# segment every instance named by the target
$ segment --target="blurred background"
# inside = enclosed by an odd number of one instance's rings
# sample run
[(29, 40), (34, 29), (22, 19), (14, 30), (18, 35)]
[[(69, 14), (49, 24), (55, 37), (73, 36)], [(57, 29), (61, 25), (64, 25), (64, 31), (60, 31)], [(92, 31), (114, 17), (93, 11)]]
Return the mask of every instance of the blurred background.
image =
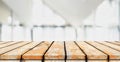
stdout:
[(120, 39), (120, 0), (0, 0), (0, 40), (3, 41), (119, 41)]

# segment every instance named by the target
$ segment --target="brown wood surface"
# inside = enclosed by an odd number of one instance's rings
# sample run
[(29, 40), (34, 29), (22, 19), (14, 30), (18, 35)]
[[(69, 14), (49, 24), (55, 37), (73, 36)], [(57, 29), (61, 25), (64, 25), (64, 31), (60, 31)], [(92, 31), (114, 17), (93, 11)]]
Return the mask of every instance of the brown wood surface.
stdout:
[(111, 60), (108, 62), (120, 62), (120, 60)]
[(110, 47), (105, 46), (96, 42), (87, 42), (90, 44), (101, 50), (107, 54), (109, 55), (110, 59), (120, 59), (120, 52), (110, 48)]
[(19, 42), (7, 42), (9, 43), (2, 44), (1, 43), (0, 48), (8, 47), (17, 43), (21, 43)]
[(66, 60), (66, 62), (85, 62), (85, 60)]
[(11, 51), (2, 55), (1, 54), (1, 59), (21, 59), (21, 55), (27, 51), (40, 43), (41, 42), (32, 42), (26, 45)]
[(20, 60), (0, 60), (0, 62), (20, 62)]
[(117, 51), (120, 51), (120, 46), (109, 42), (98, 42), (109, 47)]
[[(20, 60), (0, 60), (0, 62), (20, 62)], [(65, 62), (64, 60), (47, 60), (44, 62)], [(85, 62), (84, 60), (67, 60), (66, 62)], [(89, 60), (91, 61), (87, 61), (90, 62), (109, 62), (105, 60)], [(25, 60), (27, 61), (22, 61), (25, 62), (43, 62), (39, 60)], [(120, 62), (119, 60), (110, 60), (112, 61), (108, 61), (111, 62)]]
[(36, 59), (41, 60), (42, 60), (44, 54), (48, 48), (51, 44), (53, 42), (45, 42), (41, 43), (41, 44), (37, 46), (33, 49), (29, 51), (23, 55), (23, 59), (26, 60), (26, 59), (33, 60), (31, 59), (38, 60)]
[(0, 45), (2, 44), (9, 43), (5, 41), (6, 42), (1, 41), (0, 44)]
[(45, 60), (45, 62), (65, 62), (65, 60)]
[(120, 47), (120, 43), (118, 42), (113, 42), (107, 41), (105, 42), (111, 43), (117, 45), (119, 45)]
[[(88, 59), (106, 59), (107, 61), (107, 55), (100, 51), (88, 44), (84, 42), (77, 42), (77, 43), (82, 50), (86, 53)], [(96, 55), (96, 53), (97, 53), (97, 54)]]
[(64, 42), (59, 42), (57, 41), (53, 43), (53, 44), (49, 49), (45, 55), (45, 59), (59, 59), (62, 60), (60, 59), (64, 60), (65, 58), (64, 46)]
[(77, 42), (71, 41), (64, 41), (66, 42), (60, 41), (62, 42), (58, 41), (50, 42), (45, 41), (43, 42), (0, 42), (0, 62), (22, 62), (20, 61), (25, 62), (43, 62), (44, 59), (44, 62), (87, 62), (85, 61), (92, 62), (108, 62), (108, 58), (109, 60), (109, 62), (120, 62), (120, 42), (114, 42), (116, 41), (112, 42), (108, 41), (101, 42), (85, 41), (86, 42), (80, 41), (75, 41)]
[(43, 62), (40, 60), (23, 60), (23, 62)]
[(78, 60), (81, 59), (85, 59), (85, 55), (79, 48), (75, 43), (70, 41), (71, 42), (65, 42), (66, 46), (67, 57), (68, 61), (70, 59), (74, 60), (74, 59)]
[(30, 42), (21, 42), (16, 44), (15, 44), (8, 47), (2, 48), (0, 50), (0, 55), (1, 55), (14, 49), (19, 47), (23, 47), (21, 46), (24, 45)]

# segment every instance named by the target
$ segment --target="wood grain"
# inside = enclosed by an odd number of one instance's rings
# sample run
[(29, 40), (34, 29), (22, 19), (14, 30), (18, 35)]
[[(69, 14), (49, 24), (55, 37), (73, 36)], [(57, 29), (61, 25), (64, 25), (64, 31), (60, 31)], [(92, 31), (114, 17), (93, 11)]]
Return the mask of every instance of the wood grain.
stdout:
[(45, 52), (51, 44), (53, 42), (44, 42), (42, 43), (33, 49), (24, 54), (23, 57), (24, 60), (28, 59), (30, 60), (34, 59), (32, 60), (38, 60), (36, 59), (42, 60), (43, 56)]
[(120, 51), (120, 46), (116, 45), (112, 43), (106, 42), (98, 42), (105, 45), (109, 47), (118, 51)]
[(11, 42), (4, 44), (0, 45), (0, 48), (2, 48), (10, 46), (17, 43), (21, 43), (19, 42)]
[[(107, 55), (100, 51), (88, 44), (84, 42), (77, 42), (81, 49), (87, 54), (87, 58), (90, 59), (107, 59)], [(96, 55), (96, 53), (97, 53), (97, 54)]]
[(40, 60), (24, 60), (21, 62), (43, 62)]
[(119, 52), (108, 47), (95, 42), (87, 42), (90, 44), (101, 50), (107, 54), (109, 55), (110, 59), (120, 59), (120, 52)]
[(120, 43), (118, 42), (113, 42), (107, 41), (105, 42), (111, 43), (117, 45), (119, 45), (120, 47)]
[(120, 62), (120, 60), (111, 60), (108, 62)]
[(60, 60), (65, 58), (64, 45), (64, 43), (62, 42), (55, 41), (57, 42), (54, 42), (52, 46), (50, 48), (45, 55), (45, 59), (60, 59)]
[(0, 45), (3, 44), (8, 43), (10, 42), (2, 41), (1, 40)]
[(84, 54), (74, 42), (65, 42), (66, 46), (67, 57), (68, 61), (70, 58), (72, 60), (77, 59), (77, 60), (81, 59), (85, 59), (85, 55)]
[(66, 60), (66, 62), (85, 62), (85, 60)]
[(16, 49), (2, 55), (1, 54), (1, 59), (21, 59), (21, 55), (27, 51), (40, 43), (41, 42), (31, 42), (31, 43)]
[(109, 60), (109, 62), (120, 62), (120, 42), (112, 42), (106, 41), (108, 42), (104, 41), (102, 42), (84, 41), (86, 42), (80, 41), (75, 42), (73, 41), (69, 41), (61, 42), (57, 41), (53, 42), (47, 41), (43, 41), (45, 42), (0, 42), (0, 62), (86, 62), (87, 59), (87, 62), (108, 62), (108, 58)]
[(45, 62), (65, 62), (65, 60), (45, 60)]
[[(16, 48), (21, 47), (21, 46), (26, 44), (30, 42), (20, 42), (22, 43), (18, 43), (14, 45), (11, 45), (11, 46), (0, 49), (0, 55), (1, 55), (12, 50)], [(1, 60), (1, 56), (0, 58)]]
[(20, 60), (0, 60), (0, 62), (20, 62)]

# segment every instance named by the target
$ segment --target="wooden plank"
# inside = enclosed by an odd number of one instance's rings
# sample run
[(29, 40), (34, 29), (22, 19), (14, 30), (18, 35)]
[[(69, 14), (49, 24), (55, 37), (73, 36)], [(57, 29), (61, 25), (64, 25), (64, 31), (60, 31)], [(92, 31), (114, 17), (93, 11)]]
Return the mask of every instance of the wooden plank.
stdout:
[(7, 43), (9, 42), (2, 41), (1, 43), (0, 41), (0, 45), (3, 44)]
[(45, 60), (45, 62), (66, 62), (63, 60)]
[(0, 62), (20, 62), (20, 60), (0, 60)]
[(24, 60), (21, 62), (43, 62), (40, 60)]
[(39, 44), (41, 42), (31, 42), (31, 43), (16, 49), (2, 55), (1, 54), (1, 59), (21, 59), (21, 55), (25, 53), (27, 51), (31, 49), (35, 46)]
[(4, 43), (6, 41), (0, 41), (0, 43)]
[(111, 60), (108, 62), (120, 62), (120, 60)]
[(106, 60), (90, 60), (87, 62), (109, 62)]
[(120, 41), (114, 41), (119, 43), (120, 43)]
[[(88, 60), (91, 59), (107, 59), (107, 55), (100, 51), (88, 44), (84, 42), (77, 42), (77, 43), (83, 51), (87, 54), (87, 58)], [(97, 54), (96, 55), (96, 53), (97, 53)]]
[(99, 49), (105, 53), (109, 55), (109, 59), (120, 59), (120, 52), (117, 51), (108, 47), (95, 42), (86, 42), (93, 46)]
[[(44, 62), (66, 62), (63, 60), (46, 60)], [(43, 62), (41, 60), (24, 60), (26, 61), (22, 61), (25, 62)]]
[[(0, 60), (0, 62), (20, 62), (20, 60)], [(64, 60), (56, 60), (58, 61), (54, 60), (47, 60), (44, 62), (65, 62)], [(67, 60), (66, 62), (81, 62), (85, 62), (85, 60)], [(91, 60), (89, 61), (87, 62), (107, 62), (109, 61), (103, 60)], [(25, 62), (43, 62), (39, 60), (25, 60), (27, 61), (22, 61)], [(110, 60), (109, 62), (120, 62), (119, 60)]]
[(29, 59), (30, 60), (38, 60), (36, 59), (42, 60), (44, 54), (48, 48), (51, 44), (53, 42), (46, 42), (48, 41), (44, 42), (39, 45), (33, 49), (24, 54), (22, 58), (25, 60)]
[(66, 60), (66, 62), (85, 62), (85, 60)]
[[(90, 61), (86, 61), (89, 62), (109, 62), (106, 60), (88, 60)], [(84, 60), (68, 60), (65, 62), (87, 62)]]
[(20, 42), (22, 43), (18, 43), (14, 45), (11, 45), (11, 46), (0, 49), (0, 55), (1, 55), (10, 51), (15, 49), (19, 47), (23, 47), (21, 46), (28, 44), (30, 42)]
[(120, 46), (116, 45), (112, 43), (106, 42), (98, 42), (100, 43), (107, 46), (120, 52)]
[(57, 59), (62, 60), (66, 59), (65, 58), (64, 46), (64, 42), (61, 42), (58, 41), (54, 42), (52, 46), (50, 48), (46, 53), (45, 56), (45, 61), (47, 59), (49, 60), (52, 59), (50, 60), (54, 59), (59, 60)]
[(19, 42), (11, 42), (4, 44), (0, 45), (0, 49), (6, 47), (13, 45), (17, 43), (21, 43)]
[(81, 59), (85, 59), (85, 55), (79, 48), (75, 43), (70, 41), (71, 42), (65, 42), (66, 46), (67, 57), (68, 61), (69, 59), (72, 60), (76, 60), (74, 59), (78, 60)]
[[(68, 60), (65, 62), (87, 62), (85, 60)], [(90, 60), (88, 62), (109, 62), (106, 60)]]
[(120, 47), (120, 43), (118, 42), (113, 42), (107, 41), (105, 42), (111, 43), (117, 45), (119, 45)]
[[(54, 42), (42, 42), (44, 43), (36, 42), (22, 42), (14, 44), (15, 45), (11, 45), (9, 44), (15, 43), (13, 42), (7, 43), (3, 46), (7, 45), (5, 46), (10, 45), (11, 46), (8, 47), (5, 47), (0, 49), (0, 62), (21, 62), (20, 60), (7, 60), (10, 59), (21, 59), (21, 55), (23, 57), (22, 62), (42, 62), (43, 58), (45, 60), (44, 62), (86, 62), (85, 59), (85, 53), (87, 56), (88, 62), (107, 62), (109, 61), (105, 59), (107, 59), (107, 55), (111, 56), (110, 57), (110, 61), (108, 62), (120, 62), (120, 51), (116, 51), (119, 50), (120, 50), (119, 45), (113, 44), (114, 42), (113, 43), (103, 42), (95, 43), (97, 42), (75, 42), (77, 43), (71, 42), (59, 42), (55, 41), (57, 42), (52, 43)], [(65, 56), (67, 55), (67, 60), (65, 60)], [(103, 43), (101, 44), (100, 44), (98, 43)], [(101, 45), (103, 44), (104, 44), (105, 45)], [(84, 54), (83, 52), (84, 50)], [(66, 51), (66, 55), (65, 53)], [(106, 45), (108, 46), (105, 46)]]
[(111, 60), (108, 62), (120, 62), (120, 60)]
[[(45, 60), (45, 62), (65, 62), (65, 60)], [(66, 62), (85, 62), (85, 60), (66, 60)], [(107, 60), (90, 60), (87, 62), (108, 62)], [(22, 61), (25, 62), (43, 62), (39, 60), (24, 60), (26, 61)], [(115, 61), (117, 62), (119, 60), (113, 60), (109, 62), (116, 62)]]

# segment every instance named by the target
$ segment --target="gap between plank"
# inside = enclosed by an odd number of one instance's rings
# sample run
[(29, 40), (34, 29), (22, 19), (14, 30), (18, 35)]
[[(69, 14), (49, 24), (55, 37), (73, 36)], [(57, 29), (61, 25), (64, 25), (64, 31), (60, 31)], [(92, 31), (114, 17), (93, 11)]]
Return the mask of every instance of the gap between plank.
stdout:
[(10, 44), (6, 46), (2, 47), (0, 47), (0, 49), (13, 45), (20, 43), (22, 42), (15, 42), (17, 43)]
[(83, 49), (74, 41), (74, 42), (84, 54), (85, 56), (85, 62), (88, 62), (87, 54), (83, 51), (85, 50), (81, 50)]
[(28, 43), (27, 43), (15, 48), (5, 52), (0, 55), (2, 55), (6, 53), (16, 49), (26, 45), (30, 43), (32, 42), (30, 42)]
[(65, 60), (64, 58), (65, 62), (66, 62), (67, 58), (66, 46), (65, 40), (64, 42), (64, 48)]
[(89, 43), (85, 41), (84, 42), (93, 47), (105, 54), (107, 55), (107, 61), (110, 62), (110, 58), (109, 55), (100, 49)]
[(10, 43), (9, 40), (8, 42), (0, 43), (0, 45), (3, 44)]
[(111, 44), (113, 44), (119, 46), (120, 46), (120, 44), (116, 44), (108, 41), (104, 41)]
[(42, 62), (46, 61), (45, 60), (45, 55), (50, 48), (54, 42), (55, 41), (53, 41), (45, 52), (42, 57), (43, 57), (42, 60)]
[[(24, 52), (21, 56), (20, 61), (21, 62), (25, 59), (22, 58), (24, 54), (38, 46), (42, 43), (45, 41), (43, 41), (41, 42), (28, 50), (29, 51)], [(32, 42), (31, 41), (31, 43), (32, 43)]]
[(117, 51), (120, 52), (120, 50), (118, 50), (112, 47), (99, 42), (95, 42), (97, 43), (105, 46)]

